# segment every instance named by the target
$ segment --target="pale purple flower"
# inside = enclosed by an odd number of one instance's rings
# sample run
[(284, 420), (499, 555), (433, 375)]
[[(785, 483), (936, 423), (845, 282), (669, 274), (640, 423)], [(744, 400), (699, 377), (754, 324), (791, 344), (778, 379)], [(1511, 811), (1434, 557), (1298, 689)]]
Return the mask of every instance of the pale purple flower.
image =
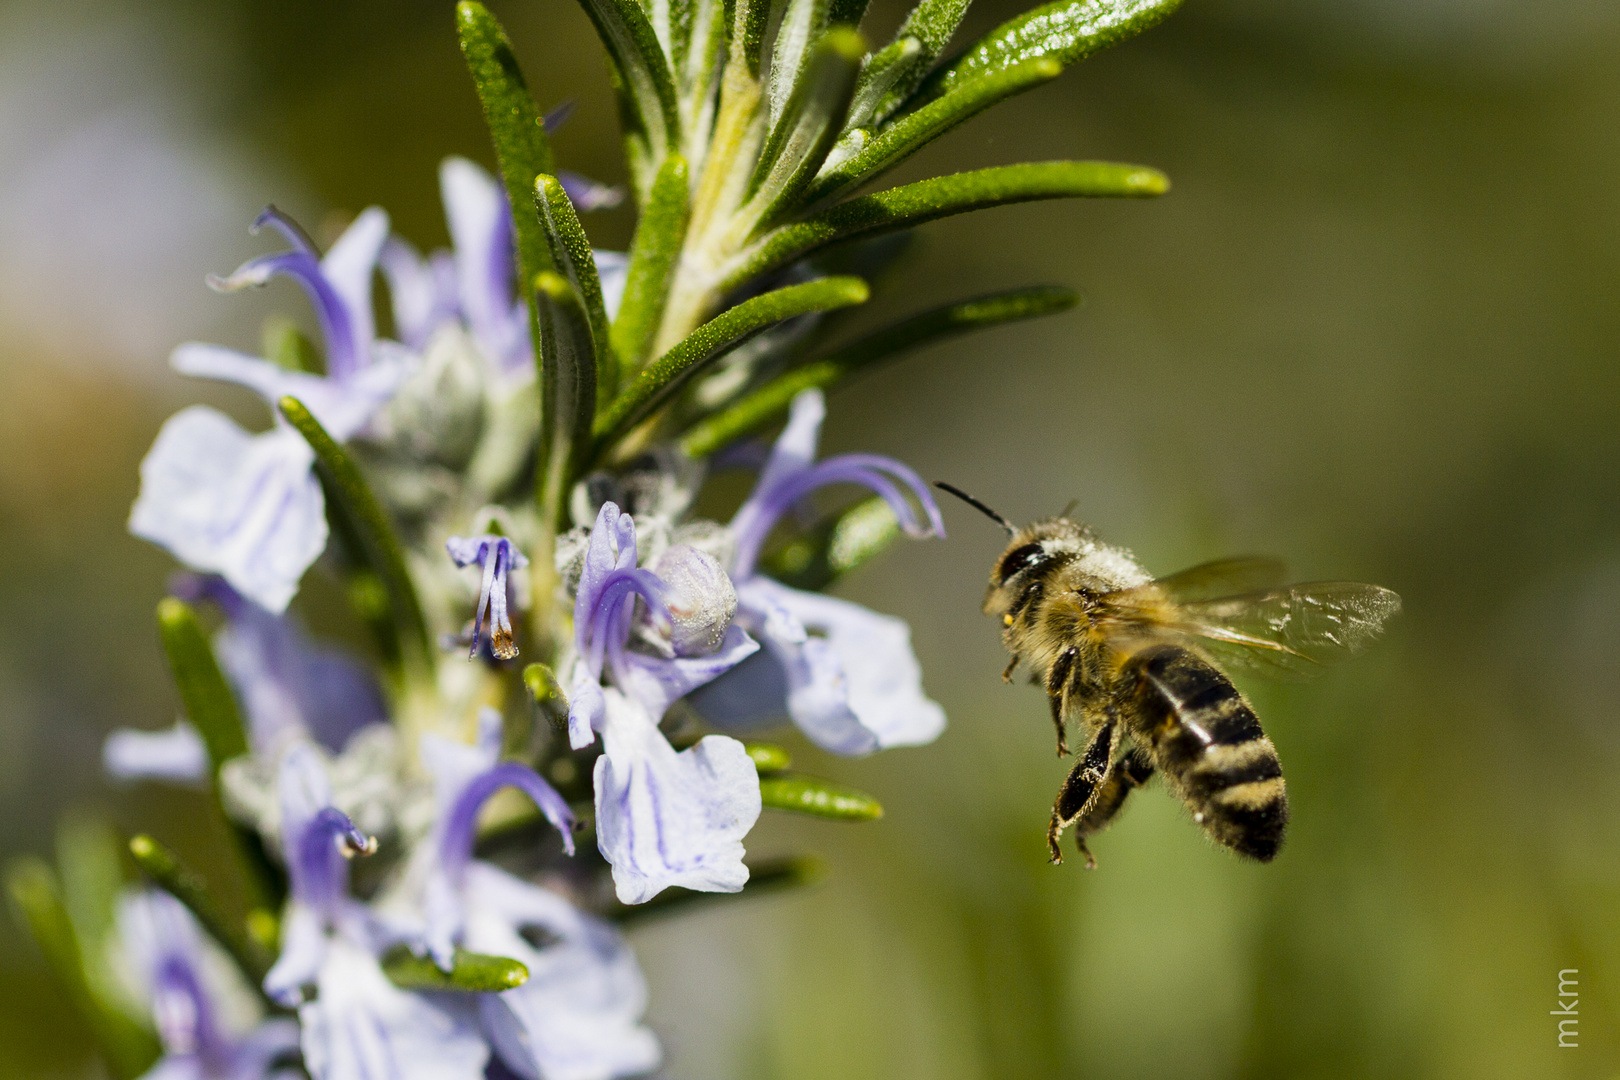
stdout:
[(526, 567), (529, 561), (508, 538), (491, 533), (469, 537), (449, 537), (445, 545), (447, 553), (457, 567), (479, 566), (481, 571), (480, 593), (474, 618), (473, 635), (469, 659), (476, 658), (480, 646), (487, 636), (492, 654), (499, 659), (510, 660), (518, 655), (508, 611), (508, 584), (511, 571)]
[(315, 1080), (480, 1080), (488, 1057), (488, 1046), (477, 1030), (472, 1006), (466, 1002), (404, 991), (394, 986), (382, 972), (377, 956), (388, 946), (407, 940), (408, 933), (390, 926), (348, 895), (348, 858), (375, 850), (375, 843), (333, 806), (329, 782), (315, 747), (303, 742), (290, 748), (282, 760), (278, 782), (281, 807), (281, 845), (289, 876), (290, 897), (283, 920), (282, 953), (264, 981), (265, 992), (278, 1002), (298, 1008), (305, 1063)]
[[(141, 466), (142, 487), (128, 521), (131, 532), (165, 547), (192, 569), (219, 573), (238, 591), (275, 613), (285, 610), (304, 572), (325, 547), (327, 527), (321, 490), (312, 470), (314, 455), (300, 435), (279, 418), (266, 433), (249, 434), (217, 410), (195, 405), (176, 414), (164, 426)], [(375, 207), (361, 214), (323, 259), (292, 221), (270, 208), (254, 223), (254, 231), (269, 223), (289, 240), (293, 250), (250, 260), (227, 278), (209, 278), (215, 289), (234, 290), (285, 275), (301, 283), (313, 303), (326, 346), (326, 377), (286, 370), (271, 362), (216, 345), (187, 342), (176, 349), (170, 361), (180, 373), (240, 384), (254, 391), (274, 407), (282, 396), (296, 396), (340, 443), (355, 435), (396, 390), (414, 359), (398, 344), (376, 340), (371, 305), (371, 277), (388, 230), (388, 216)]]
[[(405, 241), (393, 237), (384, 248), (381, 259), (402, 339), (414, 349), (424, 350), (435, 329), (460, 318), (484, 355), (502, 377), (526, 380), (534, 371), (527, 307), (516, 285), (517, 267), (512, 217), (504, 186), (484, 169), (465, 158), (449, 157), (440, 166), (441, 194), (454, 250), (435, 252), (425, 259)], [(594, 252), (606, 306), (610, 317), (617, 311), (627, 273), (627, 258), (619, 252)], [(569, 173), (559, 178), (579, 211), (615, 206), (622, 193)]]
[[(656, 726), (670, 704), (743, 660), (759, 647), (735, 624), (726, 627), (717, 649), (708, 655), (663, 657), (627, 648), (638, 597), (655, 623), (669, 628), (671, 586), (648, 569), (636, 568), (635, 523), (610, 501), (600, 509), (584, 558), (575, 605), (575, 660), (571, 675), (569, 726), (571, 746), (581, 749), (601, 734), (604, 751), (594, 767), (598, 847), (612, 866), (617, 895), (625, 903), (642, 903), (672, 884), (702, 891), (738, 892), (747, 880), (742, 841), (761, 811), (757, 770), (739, 741), (714, 734), (678, 754)], [(605, 673), (613, 685), (600, 684)]]
[(192, 914), (169, 894), (153, 890), (129, 891), (119, 901), (116, 927), (125, 965), (142, 1000), (149, 1005), (164, 1054), (142, 1080), (262, 1080), (293, 1059), (299, 1043), (298, 1023), (286, 1017), (243, 1023), (241, 1006), (248, 991), (237, 984), (224, 958), (212, 955)]
[(500, 762), (501, 719), (494, 709), (481, 712), (478, 744), (473, 747), (429, 734), (422, 736), (421, 758), (433, 774), (438, 818), (418, 857), (427, 864), (422, 874), (427, 946), (436, 963), (448, 970), (456, 947), (518, 959), (528, 967), (530, 977), (520, 988), (479, 997), (479, 1009), (484, 1031), (504, 1064), (516, 1075), (533, 1080), (600, 1080), (646, 1072), (661, 1058), (656, 1038), (639, 1023), (646, 1006), (646, 986), (632, 953), (610, 924), (580, 912), (562, 897), (472, 857), (477, 816), (487, 799), (502, 787), (515, 786), (530, 796), (562, 835), (565, 849), (571, 855), (573, 818), (562, 798), (531, 769), (515, 762)]
[[(242, 709), (252, 753), (273, 756), (292, 741), (311, 738), (334, 752), (341, 752), (355, 731), (388, 720), (380, 689), (366, 669), (341, 652), (316, 646), (291, 615), (275, 615), (244, 597), (219, 578), (179, 575), (174, 588), (185, 600), (211, 599), (222, 609), (227, 621), (212, 643), (217, 657)], [(195, 783), (209, 775), (206, 749), (192, 725), (182, 721), (169, 730), (154, 732), (120, 729), (110, 735), (102, 751), (107, 772), (119, 779), (156, 779)]]
[[(903, 621), (836, 598), (789, 588), (757, 572), (756, 564), (765, 541), (780, 518), (818, 488), (846, 482), (868, 487), (888, 501), (908, 536), (944, 536), (941, 515), (927, 487), (911, 469), (894, 459), (868, 454), (844, 454), (815, 463), (819, 429), (826, 412), (820, 390), (805, 390), (794, 399), (790, 419), (767, 459), (754, 491), (729, 524), (736, 547), (731, 573), (738, 597), (738, 622), (764, 642), (762, 654), (706, 688), (693, 699), (701, 714), (721, 728), (738, 731), (787, 716), (816, 744), (835, 753), (860, 756), (882, 748), (929, 743), (944, 729), (944, 711), (922, 691), (920, 666), (911, 648), (909, 627)], [(921, 517), (906, 496), (907, 490), (922, 508)]]

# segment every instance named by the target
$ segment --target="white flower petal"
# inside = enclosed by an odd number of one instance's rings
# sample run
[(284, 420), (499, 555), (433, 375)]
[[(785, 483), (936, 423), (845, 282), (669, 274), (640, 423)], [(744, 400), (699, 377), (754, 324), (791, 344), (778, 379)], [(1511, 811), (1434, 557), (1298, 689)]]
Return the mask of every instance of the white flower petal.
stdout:
[(187, 721), (179, 720), (173, 727), (160, 731), (147, 731), (124, 728), (111, 732), (103, 745), (103, 765), (108, 774), (120, 780), (152, 779), (187, 784), (198, 784), (208, 776), (209, 766), (206, 747), (195, 729)]
[(313, 452), (295, 431), (281, 426), (259, 435), (248, 434), (221, 413), (204, 406), (192, 406), (169, 418), (141, 465), (142, 484), (129, 521), (130, 532), (161, 545), (193, 569), (219, 573), (239, 592), (275, 613), (284, 611), (304, 572), (325, 547), (328, 533), (321, 490), (311, 471)]
[[(738, 587), (740, 607), (749, 619), (758, 621), (767, 646), (786, 671), (789, 714), (807, 735), (829, 751), (853, 755), (890, 747), (927, 744), (937, 738), (946, 724), (942, 708), (922, 692), (920, 666), (910, 645), (909, 626), (903, 621), (836, 598), (792, 589), (764, 577), (754, 577)], [(788, 618), (815, 634), (801, 638), (792, 631)]]
[(471, 1021), (472, 1004), (433, 999), (393, 987), (369, 952), (340, 937), (333, 940), (318, 978), (318, 999), (299, 1008), (305, 1064), (315, 1080), (482, 1080), (489, 1049)]
[[(603, 1080), (648, 1072), (659, 1064), (661, 1054), (656, 1037), (640, 1023), (647, 1001), (646, 984), (633, 954), (611, 923), (578, 911), (559, 895), (522, 881), (486, 863), (475, 862), (468, 867), (469, 908), (466, 940), (469, 950), (513, 957), (529, 967), (529, 979), (522, 987), (482, 999), (484, 1026), (504, 1062), (521, 1076), (558, 1080)], [(547, 940), (538, 948), (534, 942), (537, 931)]]
[(365, 360), (364, 351), (373, 340), (375, 329), (371, 298), (373, 274), (382, 248), (388, 237), (390, 226), (388, 214), (377, 206), (364, 211), (354, 220), (321, 260), (321, 270), (347, 309), (357, 346), (362, 351), (361, 362)]
[(739, 892), (748, 878), (742, 841), (762, 810), (757, 771), (740, 741), (712, 734), (681, 754), (673, 749), (641, 706), (614, 689), (605, 690), (606, 718), (602, 728), (604, 751), (595, 768), (598, 845), (612, 867), (618, 897), (623, 903), (642, 903), (670, 885), (711, 892)]

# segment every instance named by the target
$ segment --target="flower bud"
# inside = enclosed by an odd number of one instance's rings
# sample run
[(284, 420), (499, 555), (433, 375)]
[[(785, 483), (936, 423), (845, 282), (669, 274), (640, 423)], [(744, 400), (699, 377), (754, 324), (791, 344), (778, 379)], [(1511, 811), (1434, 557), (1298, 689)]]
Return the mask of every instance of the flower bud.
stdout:
[(678, 544), (667, 548), (658, 558), (651, 569), (669, 586), (668, 607), (671, 618), (670, 647), (675, 656), (689, 657), (712, 654), (721, 644), (737, 610), (737, 595), (730, 580), (718, 561), (709, 555), (688, 545)]

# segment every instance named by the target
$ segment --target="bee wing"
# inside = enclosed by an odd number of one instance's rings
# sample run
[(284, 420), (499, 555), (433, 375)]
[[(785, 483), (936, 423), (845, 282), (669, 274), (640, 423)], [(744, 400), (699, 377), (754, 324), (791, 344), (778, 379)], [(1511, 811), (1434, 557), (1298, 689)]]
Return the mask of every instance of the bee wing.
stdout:
[(1111, 594), (1110, 598), (1127, 607), (1140, 593), (1140, 598), (1150, 603), (1167, 601), (1178, 604), (1185, 604), (1275, 589), (1286, 580), (1285, 565), (1280, 560), (1262, 556), (1241, 556), (1204, 563), (1135, 588)]
[(1295, 585), (1284, 589), (1182, 603), (1174, 628), (1192, 636), (1230, 667), (1273, 676), (1308, 676), (1362, 651), (1380, 635), (1387, 620), (1400, 610), (1401, 602), (1396, 593), (1377, 586), (1351, 582), (1318, 582)]

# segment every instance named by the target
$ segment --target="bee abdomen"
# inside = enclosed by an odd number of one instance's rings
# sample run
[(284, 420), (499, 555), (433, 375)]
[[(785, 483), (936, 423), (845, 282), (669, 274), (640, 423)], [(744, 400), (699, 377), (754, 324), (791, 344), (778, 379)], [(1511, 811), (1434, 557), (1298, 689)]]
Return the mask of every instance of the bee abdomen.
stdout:
[(1139, 675), (1137, 723), (1144, 729), (1136, 733), (1196, 820), (1217, 842), (1262, 862), (1272, 859), (1282, 844), (1288, 815), (1284, 780), (1278, 755), (1247, 702), (1219, 669), (1188, 649), (1162, 644), (1139, 654), (1133, 661)]

